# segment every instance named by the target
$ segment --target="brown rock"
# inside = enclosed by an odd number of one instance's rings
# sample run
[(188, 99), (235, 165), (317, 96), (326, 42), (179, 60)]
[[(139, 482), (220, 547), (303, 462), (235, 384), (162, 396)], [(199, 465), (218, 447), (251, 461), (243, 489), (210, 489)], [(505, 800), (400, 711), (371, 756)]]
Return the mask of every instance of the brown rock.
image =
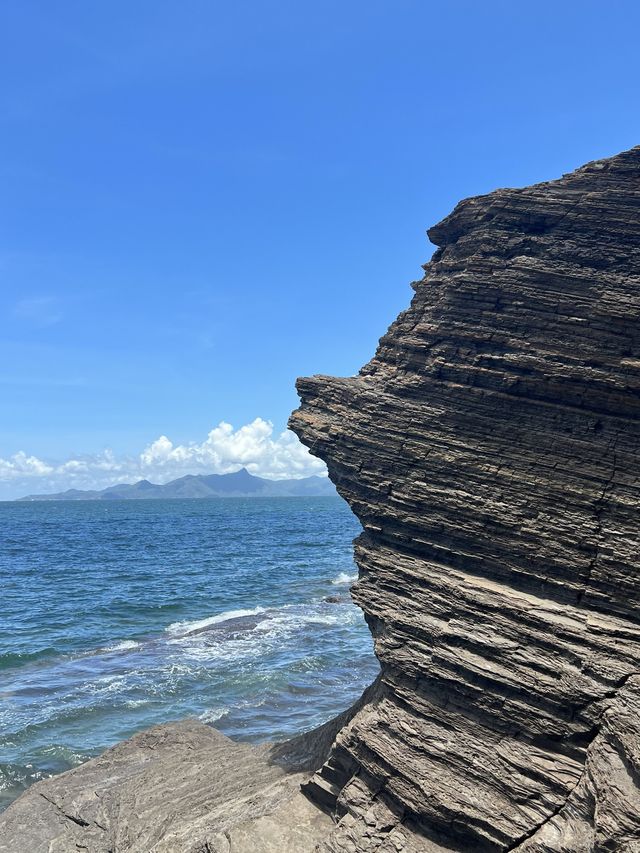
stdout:
[(194, 720), (155, 727), (127, 740), (77, 768), (32, 786), (0, 817), (0, 852), (5, 853), (76, 853), (80, 849), (95, 853), (282, 853), (309, 853), (331, 825), (331, 821), (298, 792), (305, 775), (292, 773), (273, 760), (269, 747), (254, 747), (232, 741), (214, 729)]
[(428, 234), (438, 246), (410, 305), (382, 338), (376, 356), (355, 378), (314, 377), (297, 382), (302, 404), (289, 423), (314, 453), (327, 461), (331, 477), (364, 526), (355, 551), (361, 575), (352, 591), (372, 630), (383, 673), (375, 698), (339, 733), (327, 763), (307, 787), (309, 795), (333, 810), (338, 825), (320, 847), (321, 851), (589, 851), (640, 850), (640, 678), (640, 527), (640, 148), (591, 164), (557, 181), (466, 200)]

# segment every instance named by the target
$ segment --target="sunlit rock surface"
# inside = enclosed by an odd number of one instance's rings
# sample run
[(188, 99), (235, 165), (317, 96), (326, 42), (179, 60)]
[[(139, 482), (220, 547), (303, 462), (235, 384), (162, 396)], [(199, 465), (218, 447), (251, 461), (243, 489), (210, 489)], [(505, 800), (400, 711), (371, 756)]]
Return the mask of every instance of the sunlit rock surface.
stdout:
[(308, 795), (331, 811), (338, 823), (320, 847), (321, 851), (629, 851), (640, 850), (640, 494), (640, 147), (610, 159), (594, 162), (557, 181), (465, 200), (428, 234), (438, 248), (415, 287), (413, 302), (383, 337), (374, 359), (354, 378), (311, 377), (297, 383), (303, 405), (291, 418), (292, 429), (329, 466), (330, 476), (361, 521), (365, 531), (355, 545), (360, 577), (352, 592), (372, 630), (383, 676), (375, 698), (339, 733), (328, 762), (307, 787)]
[(214, 729), (194, 720), (155, 727), (123, 742), (82, 766), (30, 787), (0, 818), (0, 852), (14, 853), (208, 853), (309, 853), (332, 825), (330, 819), (300, 794), (299, 787), (306, 775), (288, 772), (272, 760), (269, 746), (259, 747), (233, 742)]

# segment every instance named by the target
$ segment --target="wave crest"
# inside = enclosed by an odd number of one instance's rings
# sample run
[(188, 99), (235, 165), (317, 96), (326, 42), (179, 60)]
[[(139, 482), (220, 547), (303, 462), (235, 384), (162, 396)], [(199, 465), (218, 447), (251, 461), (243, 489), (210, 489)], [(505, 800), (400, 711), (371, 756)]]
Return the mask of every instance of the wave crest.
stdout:
[(352, 584), (356, 581), (358, 577), (357, 573), (350, 574), (346, 572), (341, 572), (331, 581), (332, 585), (341, 585)]
[(241, 609), (225, 611), (219, 614), (199, 620), (189, 621), (181, 621), (170, 624), (165, 630), (169, 633), (175, 635), (186, 635), (203, 630), (213, 625), (245, 617), (257, 615), (264, 612), (264, 608), (260, 607), (250, 609)]

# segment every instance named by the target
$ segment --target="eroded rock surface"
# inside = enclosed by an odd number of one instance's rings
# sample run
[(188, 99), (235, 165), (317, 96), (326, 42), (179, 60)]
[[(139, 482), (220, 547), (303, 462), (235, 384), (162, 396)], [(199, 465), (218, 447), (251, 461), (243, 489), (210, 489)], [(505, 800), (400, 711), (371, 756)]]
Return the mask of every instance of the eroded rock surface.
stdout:
[(73, 770), (33, 786), (0, 816), (0, 852), (5, 853), (156, 853), (310, 853), (332, 825), (331, 820), (300, 793), (300, 784), (308, 776), (292, 772), (272, 760), (270, 748), (233, 742), (214, 729), (194, 720), (154, 727), (106, 751), (101, 756)]
[(313, 452), (327, 462), (331, 477), (364, 526), (356, 547), (359, 579), (352, 591), (372, 630), (383, 674), (373, 697), (338, 735), (329, 759), (307, 787), (308, 795), (333, 813), (338, 823), (319, 848), (324, 853), (424, 851), (640, 851), (640, 516), (640, 147), (610, 159), (591, 163), (560, 180), (520, 190), (507, 189), (464, 201), (428, 235), (438, 247), (411, 302), (382, 339), (375, 357), (355, 378), (314, 377), (298, 381), (302, 404), (289, 423)]

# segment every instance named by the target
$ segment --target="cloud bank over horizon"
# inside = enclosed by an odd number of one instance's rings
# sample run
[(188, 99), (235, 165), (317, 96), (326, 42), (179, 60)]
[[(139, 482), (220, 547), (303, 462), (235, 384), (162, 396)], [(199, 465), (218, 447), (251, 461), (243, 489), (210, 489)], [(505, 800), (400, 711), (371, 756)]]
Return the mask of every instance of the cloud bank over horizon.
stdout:
[(8, 458), (0, 458), (0, 499), (12, 499), (30, 493), (52, 493), (72, 488), (83, 489), (102, 489), (112, 485), (144, 479), (161, 484), (187, 474), (230, 473), (244, 467), (255, 475), (273, 479), (298, 478), (314, 475), (326, 475), (326, 467), (322, 461), (312, 456), (291, 430), (287, 430), (275, 435), (272, 423), (259, 417), (237, 429), (223, 420), (210, 431), (203, 442), (176, 445), (164, 434), (149, 444), (136, 456), (117, 455), (111, 450), (74, 457), (62, 462), (48, 461), (20, 450)]

